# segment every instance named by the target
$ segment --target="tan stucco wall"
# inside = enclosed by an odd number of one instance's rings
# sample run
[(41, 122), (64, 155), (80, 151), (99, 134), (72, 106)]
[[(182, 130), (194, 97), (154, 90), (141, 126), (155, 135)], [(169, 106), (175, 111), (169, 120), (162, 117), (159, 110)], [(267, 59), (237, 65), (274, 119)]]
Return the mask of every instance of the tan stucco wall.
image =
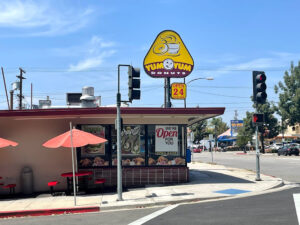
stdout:
[[(16, 147), (9, 147), (0, 149), (0, 176), (2, 176), (5, 183), (17, 183), (16, 192), (21, 192), (21, 172), (23, 167), (28, 166), (33, 170), (34, 191), (48, 191), (47, 181), (57, 180), (61, 182), (55, 189), (62, 189), (66, 188), (66, 180), (60, 176), (61, 172), (72, 172), (71, 155), (71, 151), (67, 148), (51, 149), (45, 148), (41, 145), (46, 141), (68, 130), (70, 120), (74, 125), (79, 124), (114, 124), (114, 118), (110, 118), (95, 118), (89, 119), (85, 118), (51, 119), (40, 119), (36, 118), (32, 119), (24, 118), (0, 118), (0, 137), (15, 141), (20, 144)], [(165, 124), (169, 123), (174, 124), (182, 124), (186, 122), (179, 118), (140, 118), (131, 116), (131, 118), (124, 118), (124, 123), (131, 124)], [(0, 194), (6, 193), (9, 191), (0, 188)]]

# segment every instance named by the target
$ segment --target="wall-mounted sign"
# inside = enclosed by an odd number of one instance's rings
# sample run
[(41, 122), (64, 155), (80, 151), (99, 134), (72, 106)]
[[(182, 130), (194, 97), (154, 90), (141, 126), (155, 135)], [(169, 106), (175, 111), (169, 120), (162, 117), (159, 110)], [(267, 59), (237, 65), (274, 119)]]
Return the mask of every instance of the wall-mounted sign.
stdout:
[(171, 98), (174, 99), (185, 99), (186, 97), (186, 84), (182, 83), (172, 83), (171, 88)]
[(157, 78), (164, 78), (168, 77), (179, 78), (183, 78), (187, 76), (192, 72), (194, 65), (193, 59), (190, 54), (179, 35), (175, 32), (170, 30), (165, 30), (158, 34), (157, 38), (156, 38), (144, 59), (144, 69), (147, 74), (152, 77)]
[(155, 129), (155, 152), (178, 152), (178, 126), (164, 125), (166, 126), (156, 126)]

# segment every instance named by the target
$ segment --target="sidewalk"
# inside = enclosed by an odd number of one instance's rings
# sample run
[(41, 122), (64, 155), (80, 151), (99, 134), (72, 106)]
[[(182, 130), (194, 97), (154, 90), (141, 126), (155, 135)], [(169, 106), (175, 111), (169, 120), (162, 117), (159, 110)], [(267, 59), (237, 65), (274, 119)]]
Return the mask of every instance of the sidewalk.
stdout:
[(256, 174), (251, 171), (241, 169), (229, 168), (221, 165), (217, 165), (202, 163), (189, 163), (190, 172), (190, 182), (184, 184), (164, 186), (165, 185), (147, 186), (143, 188), (130, 189), (123, 193), (123, 201), (116, 201), (117, 197), (117, 193), (110, 193), (90, 195), (85, 195), (77, 196), (77, 207), (74, 206), (74, 200), (73, 196), (52, 196), (48, 194), (41, 195), (35, 198), (20, 199), (0, 200), (0, 218), (11, 216), (43, 215), (99, 211), (126, 208), (133, 208), (157, 205), (172, 204), (183, 202), (201, 201), (201, 200), (225, 198), (230, 196), (241, 195), (257, 194), (269, 189), (282, 185), (282, 179), (264, 175), (261, 176), (262, 181), (255, 181)]

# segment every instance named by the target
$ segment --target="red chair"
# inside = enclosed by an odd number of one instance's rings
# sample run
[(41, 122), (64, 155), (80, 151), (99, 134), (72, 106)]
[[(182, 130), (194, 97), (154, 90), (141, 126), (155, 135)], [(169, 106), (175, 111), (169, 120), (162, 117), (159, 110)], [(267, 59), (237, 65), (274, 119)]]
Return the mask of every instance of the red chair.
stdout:
[(10, 194), (15, 194), (15, 190), (16, 184), (8, 184), (2, 187), (5, 189), (9, 189), (8, 188), (10, 189)]
[(58, 184), (60, 183), (57, 181), (50, 181), (52, 182), (48, 182), (48, 187), (50, 187), (50, 192), (53, 197), (54, 194), (54, 187)]
[(104, 187), (104, 185), (106, 181), (107, 180), (103, 178), (99, 178), (95, 180), (94, 183), (94, 184), (98, 185), (96, 184), (101, 184), (103, 189)]
[(96, 179), (94, 183), (97, 184), (104, 184), (106, 181), (106, 179), (102, 178), (98, 178), (100, 179)]

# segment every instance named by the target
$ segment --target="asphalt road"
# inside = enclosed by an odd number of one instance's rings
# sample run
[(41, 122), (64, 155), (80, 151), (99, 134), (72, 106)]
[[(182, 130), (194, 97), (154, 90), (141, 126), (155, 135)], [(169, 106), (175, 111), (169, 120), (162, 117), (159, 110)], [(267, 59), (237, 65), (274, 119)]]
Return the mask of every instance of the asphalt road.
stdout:
[(146, 225), (168, 224), (177, 225), (187, 224), (191, 225), (195, 224), (208, 225), (258, 225), (262, 224), (265, 225), (294, 225), (298, 224), (297, 217), (293, 200), (293, 193), (300, 193), (300, 188), (294, 188), (284, 191), (276, 192), (269, 194), (261, 195), (252, 197), (242, 198), (232, 200), (216, 201), (208, 203), (202, 203), (182, 205), (164, 214), (153, 219), (145, 224)]
[[(262, 195), (243, 198), (209, 202), (178, 205), (177, 207), (161, 215), (152, 218), (143, 224), (152, 225), (181, 225), (186, 224), (191, 225), (195, 224), (208, 225), (270, 225), (294, 225), (298, 224), (293, 198), (293, 193), (300, 193), (300, 187)], [(1, 220), (1, 225), (36, 225), (40, 224), (47, 225), (57, 224), (62, 225), (97, 225), (101, 224), (110, 225), (123, 225), (133, 223), (132, 225), (137, 225), (141, 223), (134, 223), (139, 219), (143, 218), (161, 210), (163, 208), (153, 208), (126, 210), (120, 211), (93, 213), (78, 215), (73, 214), (69, 215), (39, 217), (34, 217), (7, 219)]]
[[(282, 178), (284, 180), (296, 183), (300, 183), (300, 156), (280, 156), (268, 154), (261, 154), (260, 157), (260, 169), (262, 174), (270, 175)], [(231, 152), (213, 152), (213, 162), (222, 165), (238, 168), (242, 168), (251, 170), (256, 171), (256, 156), (254, 153), (243, 155), (238, 154)], [(211, 152), (203, 152), (201, 153), (193, 153), (193, 160), (195, 161), (208, 162), (212, 162)]]

